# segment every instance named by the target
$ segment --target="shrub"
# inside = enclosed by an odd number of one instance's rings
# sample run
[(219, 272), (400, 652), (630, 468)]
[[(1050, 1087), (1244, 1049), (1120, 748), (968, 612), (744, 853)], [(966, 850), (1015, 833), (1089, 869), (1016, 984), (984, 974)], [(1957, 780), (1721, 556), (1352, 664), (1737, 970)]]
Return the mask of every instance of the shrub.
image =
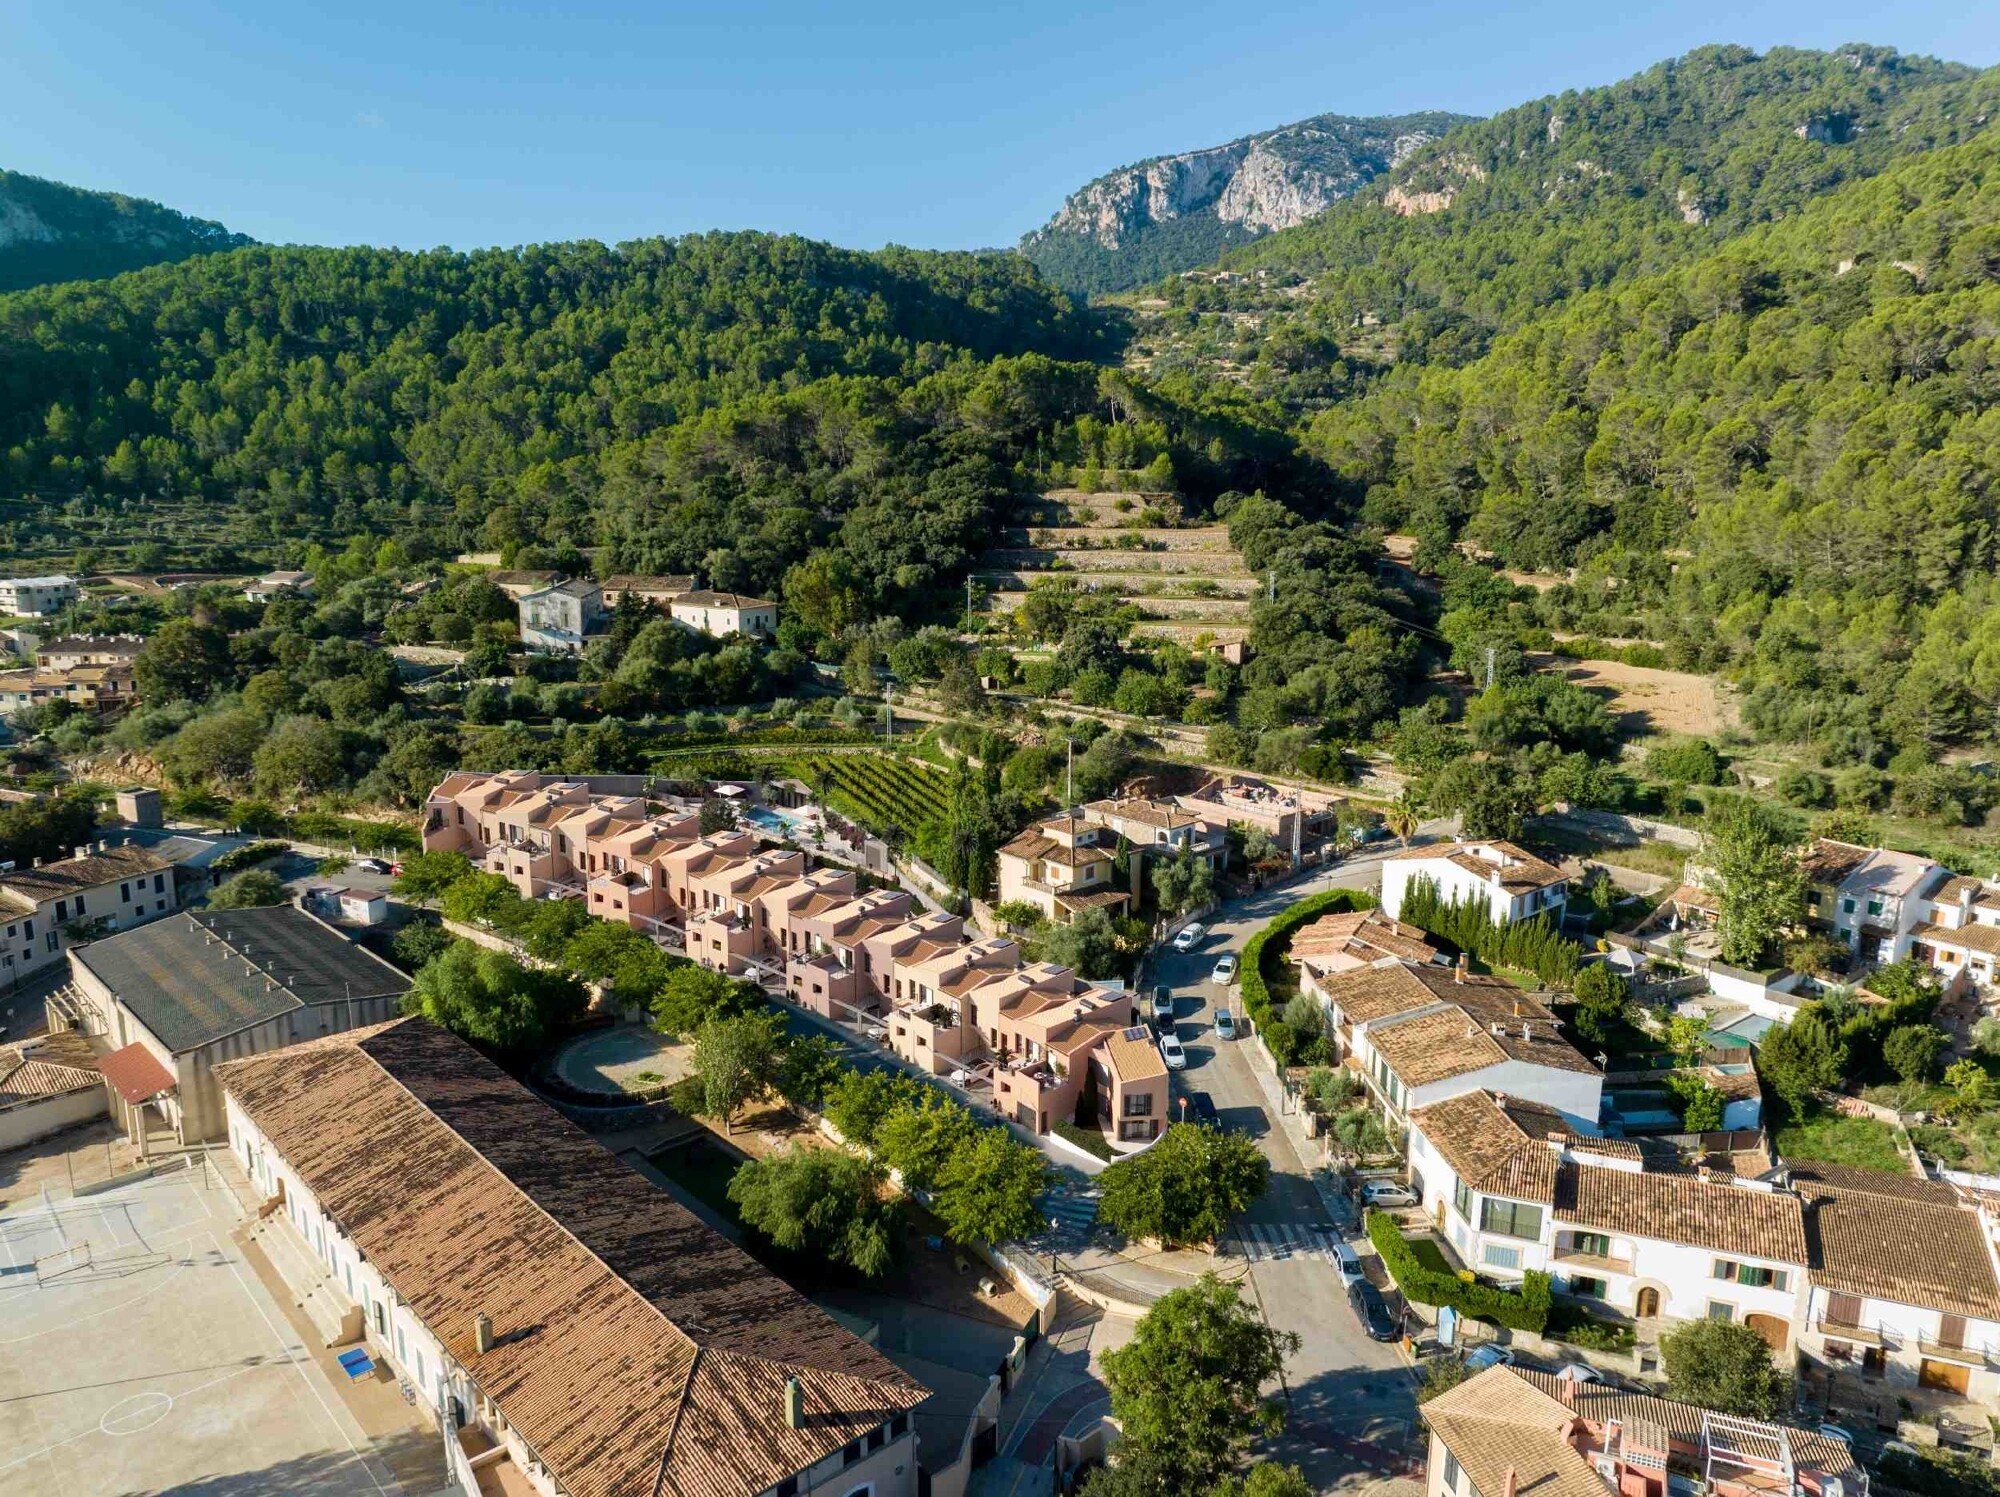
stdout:
[(1056, 1120), (1051, 1130), (1068, 1142), (1107, 1162), (1113, 1160), (1115, 1152), (1109, 1142), (1096, 1130), (1083, 1128), (1067, 1120)]
[(1567, 986), (1575, 977), (1581, 946), (1563, 937), (1544, 915), (1497, 926), (1483, 903), (1442, 900), (1433, 881), (1421, 876), (1410, 883), (1399, 917), (1446, 941), (1490, 966), (1502, 966), (1530, 972), (1545, 984), (1556, 987)]
[(1241, 964), (1241, 993), (1244, 1010), (1282, 1068), (1293, 1063), (1297, 1031), (1276, 1023), (1265, 958), (1281, 960), (1292, 933), (1323, 914), (1374, 908), (1374, 897), (1362, 890), (1333, 889), (1305, 898), (1283, 911), (1244, 945)]
[(1549, 1321), (1552, 1305), (1549, 1275), (1538, 1271), (1528, 1270), (1518, 1292), (1466, 1280), (1421, 1265), (1410, 1243), (1392, 1217), (1372, 1210), (1367, 1219), (1367, 1233), (1402, 1293), (1412, 1301), (1428, 1305), (1449, 1305), (1459, 1312), (1517, 1330), (1541, 1333)]

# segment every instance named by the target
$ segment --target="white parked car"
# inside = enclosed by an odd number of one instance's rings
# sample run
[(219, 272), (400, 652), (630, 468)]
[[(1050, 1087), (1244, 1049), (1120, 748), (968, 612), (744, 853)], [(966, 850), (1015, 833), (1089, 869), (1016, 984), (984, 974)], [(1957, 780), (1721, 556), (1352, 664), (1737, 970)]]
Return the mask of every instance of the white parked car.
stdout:
[(1153, 991), (1151, 1014), (1155, 1025), (1171, 1026), (1174, 1021), (1175, 1011), (1174, 1002), (1170, 988), (1165, 985), (1156, 985)]
[(1371, 1181), (1364, 1185), (1361, 1193), (1363, 1202), (1370, 1207), (1383, 1208), (1416, 1206), (1417, 1198), (1408, 1189), (1392, 1181)]
[(1365, 1277), (1358, 1254), (1350, 1244), (1336, 1239), (1331, 1245), (1331, 1251), (1344, 1289)]
[(1187, 1064), (1186, 1053), (1175, 1033), (1163, 1033), (1159, 1041), (1159, 1047), (1165, 1064), (1171, 1070), (1184, 1070)]
[(1212, 980), (1219, 985), (1227, 986), (1234, 981), (1238, 968), (1238, 958), (1233, 953), (1223, 956), (1216, 964), (1212, 973)]
[(1600, 1371), (1586, 1364), (1578, 1362), (1564, 1364), (1557, 1372), (1558, 1379), (1573, 1383), (1602, 1383), (1606, 1380)]
[(1176, 934), (1172, 943), (1175, 950), (1184, 953), (1193, 950), (1206, 934), (1206, 929), (1200, 923), (1191, 923)]

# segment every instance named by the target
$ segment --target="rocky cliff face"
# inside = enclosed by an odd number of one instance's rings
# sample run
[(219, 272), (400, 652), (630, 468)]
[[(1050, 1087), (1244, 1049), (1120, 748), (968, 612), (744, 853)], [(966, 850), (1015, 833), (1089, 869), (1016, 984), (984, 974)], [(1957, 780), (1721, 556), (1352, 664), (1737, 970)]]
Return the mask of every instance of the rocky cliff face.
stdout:
[(250, 240), (217, 223), (187, 216), (156, 203), (115, 194), (92, 192), (20, 174), (0, 171), (0, 292), (55, 281), (100, 278), (147, 265), (250, 244)]
[(1073, 193), (1049, 223), (1023, 238), (1021, 250), (1059, 282), (1083, 290), (1121, 289), (1209, 261), (1221, 248), (1300, 223), (1324, 211), (1467, 117), (1436, 112), (1404, 116), (1364, 118), (1325, 115), (1211, 148), (1160, 157), (1106, 175)]

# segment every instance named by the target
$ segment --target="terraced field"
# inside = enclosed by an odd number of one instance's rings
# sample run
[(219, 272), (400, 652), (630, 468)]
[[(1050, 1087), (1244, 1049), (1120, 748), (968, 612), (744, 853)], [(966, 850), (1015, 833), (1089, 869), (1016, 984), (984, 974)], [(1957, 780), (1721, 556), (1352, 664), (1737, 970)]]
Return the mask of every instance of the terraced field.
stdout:
[(1095, 493), (1056, 489), (1026, 507), (1002, 538), (1004, 545), (988, 552), (979, 579), (989, 588), (988, 611), (1003, 614), (1020, 607), (1029, 588), (1042, 579), (1068, 579), (1087, 589), (1108, 593), (1144, 611), (1130, 637), (1240, 639), (1248, 633), (1250, 606), (1260, 585), (1230, 545), (1226, 527), (1183, 524), (1174, 496), (1134, 491)]

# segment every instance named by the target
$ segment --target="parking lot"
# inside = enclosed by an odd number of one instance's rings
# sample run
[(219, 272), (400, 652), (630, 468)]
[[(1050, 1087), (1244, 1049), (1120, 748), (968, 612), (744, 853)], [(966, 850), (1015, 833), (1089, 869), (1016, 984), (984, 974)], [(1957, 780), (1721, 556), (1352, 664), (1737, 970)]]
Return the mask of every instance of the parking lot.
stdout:
[(229, 1235), (244, 1211), (237, 1191), (213, 1168), (198, 1163), (82, 1197), (48, 1189), (0, 1214), (0, 1494), (40, 1497), (169, 1492), (217, 1497), (279, 1492), (324, 1497), (388, 1497), (402, 1490), (367, 1441)]

